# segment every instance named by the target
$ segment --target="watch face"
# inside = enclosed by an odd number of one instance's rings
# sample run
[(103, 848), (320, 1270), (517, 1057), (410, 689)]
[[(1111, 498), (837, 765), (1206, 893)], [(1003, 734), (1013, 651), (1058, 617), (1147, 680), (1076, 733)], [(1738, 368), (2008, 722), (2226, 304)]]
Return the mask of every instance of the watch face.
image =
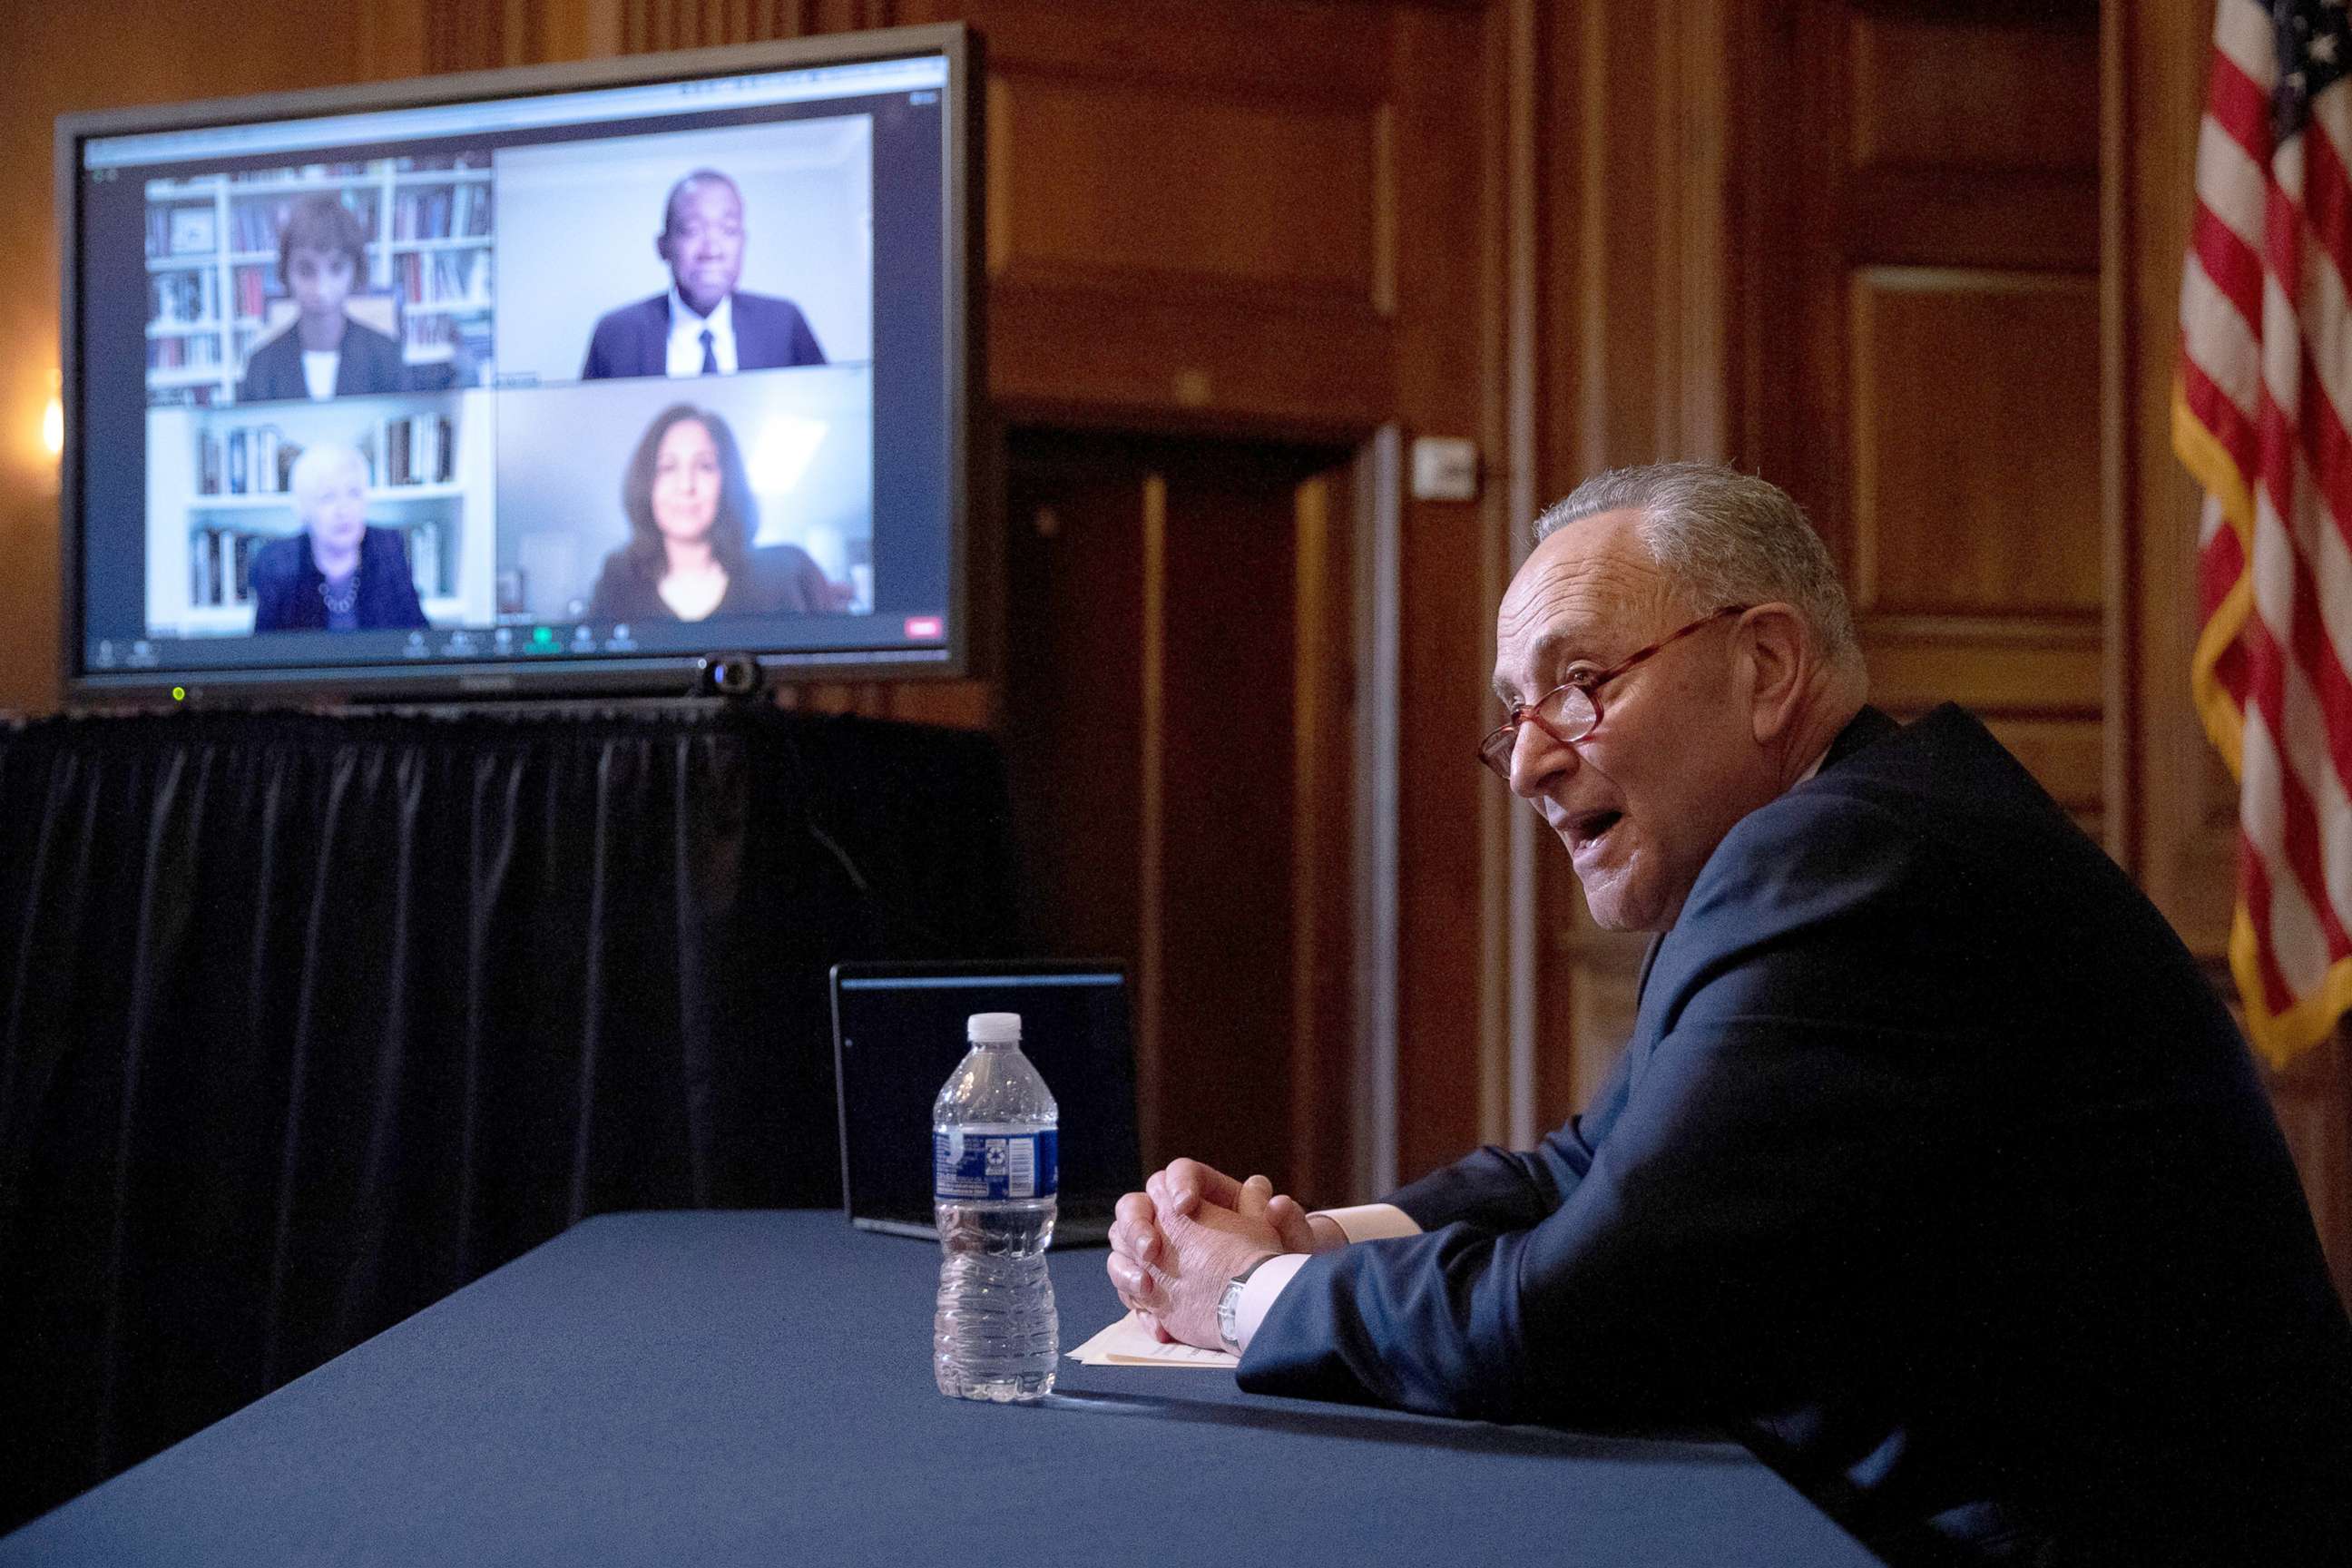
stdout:
[(1238, 1309), (1247, 1274), (1228, 1281), (1220, 1298), (1217, 1310), (1217, 1321), (1220, 1338), (1227, 1351), (1238, 1353), (1237, 1329)]

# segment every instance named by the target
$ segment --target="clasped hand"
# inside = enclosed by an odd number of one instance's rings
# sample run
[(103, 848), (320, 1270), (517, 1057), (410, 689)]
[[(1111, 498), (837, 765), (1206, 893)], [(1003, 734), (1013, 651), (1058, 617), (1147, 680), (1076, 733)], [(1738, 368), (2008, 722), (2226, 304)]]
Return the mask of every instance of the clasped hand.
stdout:
[(1343, 1244), (1344, 1237), (1329, 1219), (1308, 1215), (1293, 1198), (1274, 1194), (1271, 1181), (1260, 1174), (1241, 1182), (1192, 1160), (1180, 1158), (1148, 1178), (1145, 1192), (1126, 1194), (1118, 1204), (1107, 1270), (1122, 1301), (1139, 1314), (1162, 1342), (1179, 1342), (1208, 1349), (1223, 1348), (1217, 1322), (1217, 1305), (1227, 1282), (1259, 1260), (1281, 1252), (1311, 1253)]

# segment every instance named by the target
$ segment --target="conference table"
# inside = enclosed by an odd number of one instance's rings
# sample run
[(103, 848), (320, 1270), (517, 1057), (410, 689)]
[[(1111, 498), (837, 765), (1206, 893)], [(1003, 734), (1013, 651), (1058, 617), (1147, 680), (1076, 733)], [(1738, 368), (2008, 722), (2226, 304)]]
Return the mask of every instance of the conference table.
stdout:
[[(0, 1541), (0, 1565), (538, 1564), (1256, 1564), (1381, 1563), (1667, 1565), (1870, 1564), (1874, 1558), (1744, 1449), (1727, 1442), (1512, 1427), (1243, 1394), (1227, 1368), (1061, 1365), (1055, 1394), (1033, 1405), (991, 1405), (940, 1397), (929, 1364), (936, 1245), (853, 1230), (836, 1211), (620, 1213), (593, 1218)], [(1066, 1351), (1118, 1315), (1098, 1249), (1055, 1251), (1051, 1261)]]

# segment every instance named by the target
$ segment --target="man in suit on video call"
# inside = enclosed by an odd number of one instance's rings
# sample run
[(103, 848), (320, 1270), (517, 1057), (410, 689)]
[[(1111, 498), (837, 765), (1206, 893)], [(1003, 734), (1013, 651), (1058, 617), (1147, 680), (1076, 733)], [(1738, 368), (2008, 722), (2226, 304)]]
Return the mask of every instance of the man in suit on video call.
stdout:
[(745, 248), (744, 206), (737, 185), (724, 174), (704, 168), (688, 174), (673, 185), (666, 204), (664, 227), (655, 238), (655, 247), (672, 272), (673, 285), (667, 293), (614, 310), (599, 320), (592, 336), (582, 379), (653, 376), (687, 377), (827, 363), (799, 307), (790, 300), (737, 290)]
[(2155, 909), (1974, 717), (1948, 705), (1905, 726), (1866, 704), (1867, 675), (1831, 558), (1792, 500), (1765, 481), (1700, 464), (1604, 474), (1549, 511), (1499, 609), (1496, 686), (1509, 717), (1480, 753), (1562, 840), (1597, 925), (1652, 932), (1630, 1045), (1588, 1110), (1525, 1153), (1485, 1148), (1374, 1205), (1310, 1215), (1268, 1183), (1179, 1159), (1120, 1202), (1108, 1268), (1123, 1300), (1165, 1338), (1239, 1351), (1244, 1389), (1517, 1423), (1722, 1426), (1888, 1560), (1898, 1563), (2296, 1564), (2352, 1562), (2352, 1326), (2331, 1284), (2305, 1197), (2250, 1056), (2210, 984)]

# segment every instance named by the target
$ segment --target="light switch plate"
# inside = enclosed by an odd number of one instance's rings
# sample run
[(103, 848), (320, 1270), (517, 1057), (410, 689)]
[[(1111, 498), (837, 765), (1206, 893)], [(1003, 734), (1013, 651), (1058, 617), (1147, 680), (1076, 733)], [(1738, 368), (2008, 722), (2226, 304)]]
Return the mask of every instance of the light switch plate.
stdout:
[(1467, 438), (1425, 436), (1413, 438), (1411, 448), (1411, 494), (1416, 500), (1474, 501), (1478, 494), (1479, 454), (1475, 442)]

